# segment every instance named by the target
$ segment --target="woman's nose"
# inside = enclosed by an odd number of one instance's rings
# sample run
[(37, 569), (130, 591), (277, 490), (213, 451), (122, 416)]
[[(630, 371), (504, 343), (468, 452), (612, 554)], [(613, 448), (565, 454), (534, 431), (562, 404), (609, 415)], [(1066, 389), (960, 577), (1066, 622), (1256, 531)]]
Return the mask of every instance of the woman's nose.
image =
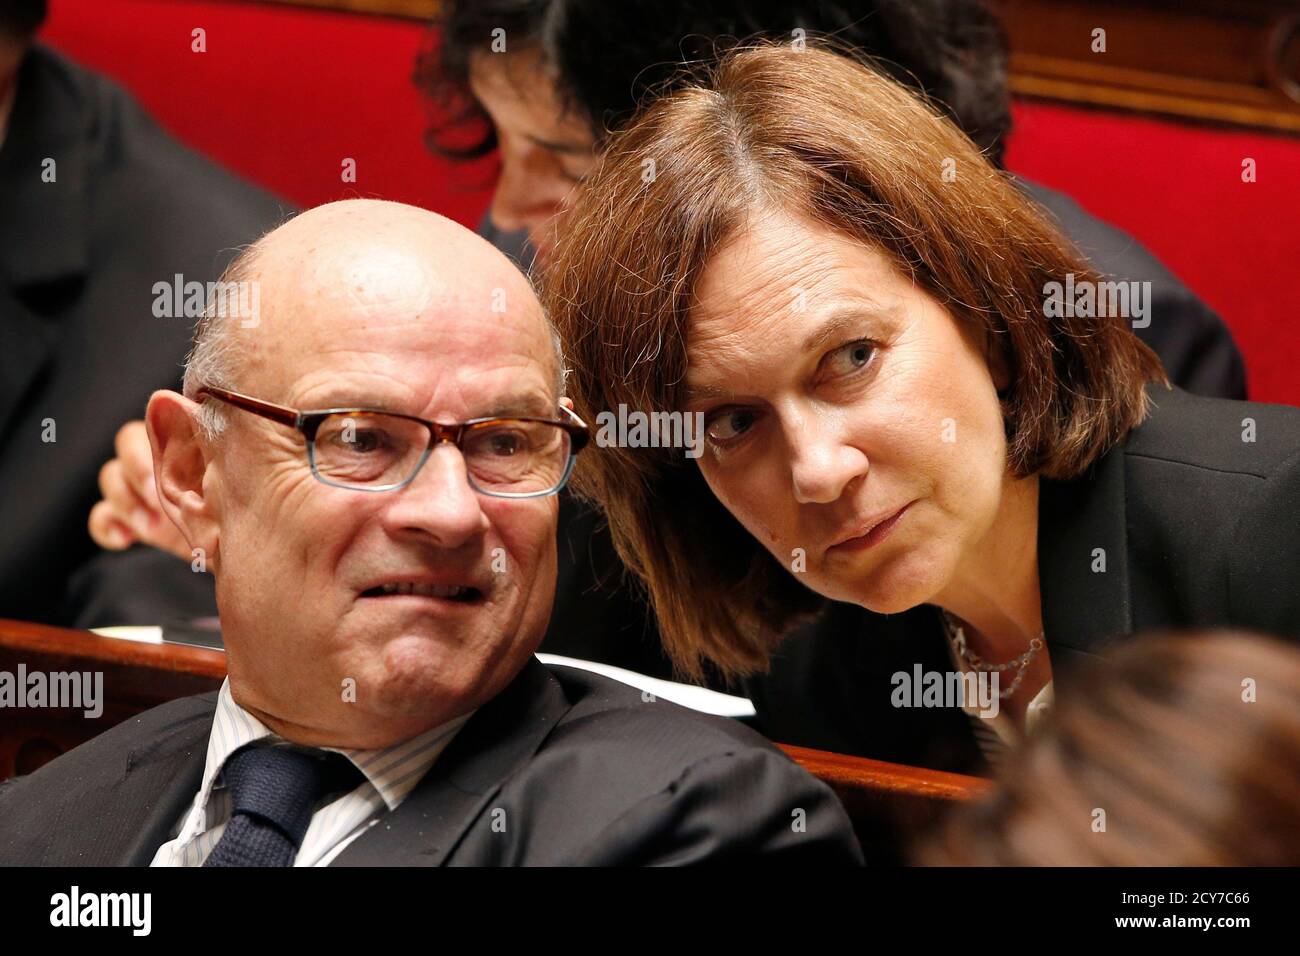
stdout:
[(799, 504), (834, 502), (842, 495), (846, 487), (856, 479), (866, 474), (870, 464), (865, 453), (842, 439), (837, 428), (814, 416), (801, 421), (790, 433), (789, 446), (791, 450), (791, 477), (794, 496)]

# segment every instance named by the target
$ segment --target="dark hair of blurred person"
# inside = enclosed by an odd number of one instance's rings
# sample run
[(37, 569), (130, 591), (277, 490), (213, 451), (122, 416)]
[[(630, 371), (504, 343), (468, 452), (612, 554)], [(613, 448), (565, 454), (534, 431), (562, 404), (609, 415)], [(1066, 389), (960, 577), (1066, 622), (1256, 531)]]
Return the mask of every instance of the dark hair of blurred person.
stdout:
[(705, 66), (744, 39), (756, 36), (790, 38), (794, 32), (830, 34), (915, 88), (927, 90), (997, 163), (1002, 159), (1002, 138), (1011, 125), (1005, 72), (1007, 45), (999, 22), (979, 0), (878, 0), (865, 4), (820, 0), (707, 0), (701, 3), (608, 3), (603, 0), (475, 0), (448, 3), (435, 23), (437, 37), (417, 68), (417, 80), (444, 113), (427, 137), (434, 150), (453, 159), (472, 159), (500, 150), (501, 168), (491, 207), (491, 221), (503, 231), (526, 230), (531, 249), (522, 254), (526, 266), (534, 249), (542, 262), (554, 242), (555, 215), (569, 192), (590, 169), (610, 133), (622, 127), (645, 99), (680, 82), (683, 65)]
[(1289, 866), (1300, 864), (1300, 649), (1276, 640), (1238, 632), (1156, 635), (1134, 642), (1077, 676), (1076, 691), (1000, 771), (992, 794), (956, 811), (916, 855), (919, 863), (944, 865), (1000, 865)]
[(906, 84), (927, 91), (996, 163), (1002, 162), (1003, 137), (1012, 125), (1006, 81), (1007, 43), (998, 18), (979, 0), (879, 0), (851, 3), (828, 0), (753, 0), (737, 2), (611, 4), (605, 0), (478, 0), (447, 4), (440, 26), (443, 32), (440, 54), (428, 61), (431, 91), (446, 93), (459, 106), (446, 127), (469, 125), (481, 134), (467, 143), (444, 142), (435, 130), (434, 144), (452, 156), (478, 157), (499, 147), (497, 132), (469, 92), (472, 56), (497, 29), (504, 29), (507, 50), (537, 49), (553, 69), (561, 106), (588, 122), (598, 143), (629, 120), (639, 102), (676, 79), (682, 63), (706, 63), (745, 39), (758, 36), (789, 40), (797, 29), (830, 36), (880, 60), (875, 65)]
[(34, 34), (47, 17), (47, 0), (7, 0), (0, 8), (0, 33), (6, 33), (12, 36), (27, 38)]

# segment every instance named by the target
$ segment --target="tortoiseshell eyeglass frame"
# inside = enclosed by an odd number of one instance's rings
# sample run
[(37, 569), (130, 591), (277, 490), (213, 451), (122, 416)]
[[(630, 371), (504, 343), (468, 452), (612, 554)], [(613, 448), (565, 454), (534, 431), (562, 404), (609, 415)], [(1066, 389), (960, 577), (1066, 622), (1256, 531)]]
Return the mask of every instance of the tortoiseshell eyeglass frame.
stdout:
[[(307, 442), (308, 462), (314, 476), (324, 484), (351, 490), (378, 492), (400, 490), (414, 481), (435, 446), (446, 441), (460, 448), (463, 438), (475, 430), (517, 422), (536, 423), (557, 426), (569, 435), (569, 456), (562, 476), (553, 488), (535, 492), (515, 493), (486, 490), (475, 483), (472, 475), (466, 472), (470, 485), (479, 493), (493, 497), (519, 499), (551, 496), (562, 490), (571, 474), (577, 454), (590, 442), (589, 427), (573, 412), (561, 405), (560, 410), (569, 416), (569, 420), (522, 416), (480, 418), (458, 423), (440, 423), (375, 407), (350, 407), (310, 410), (301, 410), (273, 403), (215, 386), (203, 386), (196, 391), (197, 402), (209, 397), (294, 429), (301, 433)], [(430, 436), (428, 444), (410, 475), (398, 483), (378, 486), (343, 484), (326, 479), (317, 470), (314, 452), (315, 439), (321, 424), (332, 415), (379, 414), (418, 423), (426, 427)]]

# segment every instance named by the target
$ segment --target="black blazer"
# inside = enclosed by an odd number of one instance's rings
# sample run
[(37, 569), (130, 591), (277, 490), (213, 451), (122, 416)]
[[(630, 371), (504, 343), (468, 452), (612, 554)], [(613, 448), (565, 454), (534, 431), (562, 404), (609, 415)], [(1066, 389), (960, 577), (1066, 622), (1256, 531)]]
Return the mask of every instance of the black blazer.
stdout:
[[(400, 807), (351, 843), (331, 865), (631, 865), (753, 861), (858, 864), (863, 860), (847, 816), (831, 791), (750, 729), (728, 719), (705, 716), (662, 700), (645, 701), (638, 690), (587, 672), (563, 667), (549, 668), (532, 658), (508, 688), (474, 714)], [(27, 776), (0, 785), (0, 865), (148, 865), (192, 801), (202, 781), (216, 692), (170, 702), (109, 730)], [(505, 832), (494, 828), (503, 809)]]
[[(215, 280), (238, 247), (254, 240), (281, 221), (287, 208), (275, 198), (234, 178), (166, 134), (118, 86), (38, 45), (29, 51), (20, 70), (8, 133), (0, 150), (0, 490), (0, 616), (67, 624), (60, 606), (71, 572), (98, 552), (86, 529), (89, 510), (98, 497), (97, 474), (113, 453), (113, 436), (122, 423), (141, 417), (151, 391), (178, 385), (194, 319), (154, 317), (156, 282)], [(53, 183), (41, 181), (46, 158), (55, 160)], [(55, 442), (45, 442), (45, 420), (53, 419)]]
[[(1147, 388), (1156, 406), (1150, 418), (1078, 480), (1041, 482), (1038, 559), (1045, 631), (1058, 699), (1070, 693), (1069, 678), (1080, 662), (1104, 655), (1109, 645), (1151, 629), (1236, 627), (1300, 640), (1300, 408), (1206, 399), (1152, 385)], [(769, 674), (747, 681), (762, 731), (777, 741), (952, 771), (978, 773), (988, 770), (966, 717), (956, 709), (891, 707), (892, 675), (920, 664), (925, 671), (951, 671), (939, 611), (927, 604), (890, 617), (836, 602), (811, 624), (790, 635), (775, 656)], [(1105, 549), (1105, 572), (1094, 572), (1094, 549)], [(1255, 442), (1242, 441), (1245, 419), (1253, 420)]]

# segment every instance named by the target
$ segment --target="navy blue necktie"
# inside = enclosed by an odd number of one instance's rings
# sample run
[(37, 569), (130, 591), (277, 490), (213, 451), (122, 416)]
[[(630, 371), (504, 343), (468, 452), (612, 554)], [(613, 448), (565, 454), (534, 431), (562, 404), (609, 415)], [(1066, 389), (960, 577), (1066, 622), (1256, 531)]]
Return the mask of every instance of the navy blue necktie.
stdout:
[(224, 779), (233, 794), (232, 815), (222, 835), (203, 865), (215, 867), (253, 866), (284, 867), (291, 866), (308, 829), (314, 805), (326, 794), (355, 787), (364, 777), (343, 755), (323, 751), (319, 757), (292, 748), (250, 745), (231, 754), (223, 768)]

